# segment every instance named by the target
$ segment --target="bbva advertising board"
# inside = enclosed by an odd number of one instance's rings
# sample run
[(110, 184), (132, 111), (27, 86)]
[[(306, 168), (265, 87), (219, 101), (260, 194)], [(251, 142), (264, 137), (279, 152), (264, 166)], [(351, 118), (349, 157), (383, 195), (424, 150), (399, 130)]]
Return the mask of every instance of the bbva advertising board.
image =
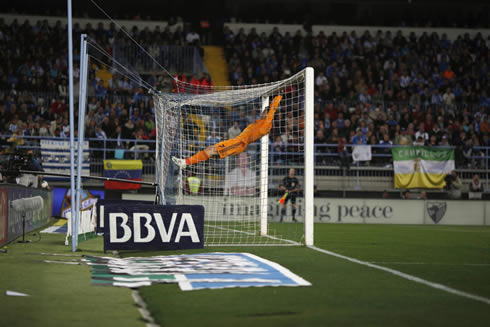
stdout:
[(97, 202), (97, 216), (96, 233), (104, 233), (105, 208), (111, 206), (109, 207), (113, 207), (117, 212), (117, 209), (125, 206), (144, 205), (153, 205), (155, 201), (148, 201), (126, 200), (117, 200), (113, 199), (107, 200), (106, 199), (100, 200), (100, 198)]
[(203, 248), (204, 244), (204, 207), (197, 205), (177, 205), (173, 206), (146, 204), (135, 204), (130, 206), (106, 206), (104, 214), (104, 250), (163, 250), (194, 249)]

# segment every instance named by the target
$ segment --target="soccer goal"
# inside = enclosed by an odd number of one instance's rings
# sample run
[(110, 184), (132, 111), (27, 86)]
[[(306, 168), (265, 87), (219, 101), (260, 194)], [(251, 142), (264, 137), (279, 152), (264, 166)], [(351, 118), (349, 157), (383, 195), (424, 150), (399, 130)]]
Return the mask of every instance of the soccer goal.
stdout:
[[(201, 87), (176, 81), (177, 94), (153, 93), (155, 107), (157, 132), (156, 161), (156, 181), (159, 185), (158, 194), (159, 204), (175, 204), (202, 205), (205, 209), (205, 244), (209, 246), (232, 245), (313, 245), (313, 181), (314, 177), (313, 110), (313, 68), (306, 69), (284, 80), (268, 84), (227, 87)], [(180, 166), (174, 163), (172, 156), (187, 164)]]

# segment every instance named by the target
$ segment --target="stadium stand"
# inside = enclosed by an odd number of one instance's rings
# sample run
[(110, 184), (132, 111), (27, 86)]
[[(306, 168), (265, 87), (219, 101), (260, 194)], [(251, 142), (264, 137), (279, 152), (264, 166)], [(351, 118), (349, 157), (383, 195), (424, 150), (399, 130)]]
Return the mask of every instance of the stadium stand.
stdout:
[(337, 143), (339, 138), (344, 138), (350, 144), (357, 128), (361, 129), (369, 144), (411, 144), (416, 141), (419, 134), (424, 136), (423, 145), (453, 145), (458, 147), (458, 163), (468, 166), (476, 165), (465, 153), (478, 152), (478, 147), (488, 145), (490, 99), (488, 85), (490, 74), (488, 67), (490, 38), (486, 41), (480, 33), (471, 38), (468, 34), (460, 35), (453, 42), (444, 35), (424, 33), (417, 38), (413, 32), (407, 38), (400, 32), (378, 32), (374, 35), (367, 31), (358, 36), (355, 32), (307, 34), (300, 30), (293, 34), (289, 32), (282, 34), (275, 27), (268, 35), (265, 31), (259, 34), (253, 27), (247, 35), (242, 28), (235, 34), (230, 28), (225, 27), (225, 50), (230, 72), (230, 79), (234, 85), (261, 83), (282, 79), (307, 66), (313, 66), (317, 75), (315, 97), (316, 135), (321, 134), (317, 141), (323, 143)]
[[(422, 136), (422, 144), (433, 146), (455, 145), (457, 168), (487, 169), (490, 125), (489, 119), (490, 91), (488, 84), (490, 79), (489, 58), (490, 38), (485, 39), (481, 33), (457, 35), (449, 38), (443, 33), (402, 34), (394, 28), (370, 33), (371, 28), (361, 33), (343, 31), (326, 33), (317, 28), (318, 33), (312, 34), (292, 26), (280, 29), (270, 25), (260, 33), (253, 29), (246, 33), (243, 28), (236, 32), (226, 25), (223, 31), (224, 53), (232, 85), (264, 83), (285, 78), (310, 65), (316, 70), (315, 90), (316, 154), (318, 164), (339, 165), (339, 143), (345, 143), (349, 148), (357, 130), (361, 131), (363, 141), (373, 146), (374, 159), (367, 165), (384, 166), (390, 162), (390, 145), (419, 143), (418, 136)], [(49, 24), (45, 21), (26, 21), (21, 23), (14, 19), (9, 25), (0, 19), (0, 46), (6, 60), (1, 63), (0, 98), (0, 130), (2, 146), (10, 145), (7, 141), (12, 135), (67, 137), (67, 71), (64, 48), (66, 29), (60, 22)], [(111, 70), (102, 57), (94, 59), (89, 73), (87, 137), (100, 140), (111, 139), (115, 141), (91, 141), (91, 147), (104, 146), (111, 149), (121, 146), (115, 139), (153, 140), (155, 133), (152, 101), (139, 87)], [(195, 33), (177, 28), (172, 31), (153, 26), (153, 29), (133, 27), (131, 33), (136, 40), (150, 48), (156, 43), (188, 45), (203, 54)], [(113, 25), (99, 23), (95, 28), (89, 23), (83, 28), (75, 23), (75, 38), (83, 32), (88, 34), (110, 54), (117, 49), (117, 32)], [(132, 68), (141, 72), (147, 83), (167, 92), (176, 92), (174, 80), (154, 71), (154, 67), (137, 66)], [(294, 144), (287, 126), (275, 126), (270, 135), (277, 164), (281, 163), (281, 151), (288, 151), (288, 145)], [(194, 83), (213, 83), (206, 71), (198, 76), (191, 68), (184, 72), (176, 68), (174, 77)], [(219, 124), (229, 113), (221, 110), (210, 122)], [(127, 148), (135, 147), (135, 142), (125, 141), (121, 144)], [(239, 114), (233, 113), (243, 126), (247, 122)], [(75, 64), (75, 79), (79, 69)], [(133, 61), (138, 58), (133, 51)]]

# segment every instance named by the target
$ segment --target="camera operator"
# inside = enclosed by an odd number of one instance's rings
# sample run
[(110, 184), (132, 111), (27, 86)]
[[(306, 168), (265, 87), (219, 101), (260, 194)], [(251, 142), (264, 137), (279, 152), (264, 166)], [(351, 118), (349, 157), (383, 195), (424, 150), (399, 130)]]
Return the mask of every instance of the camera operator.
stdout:
[(454, 169), (450, 174), (446, 175), (445, 179), (446, 183), (446, 187), (447, 193), (450, 199), (461, 199), (462, 193), (463, 184), (457, 175), (456, 171)]
[[(44, 171), (41, 164), (38, 160), (34, 155), (32, 150), (27, 150), (25, 157), (25, 164), (19, 169), (26, 170), (36, 172), (42, 172)], [(29, 187), (37, 187), (41, 185), (43, 179), (43, 175), (31, 174), (22, 174), (19, 179), (18, 184), (20, 184)]]

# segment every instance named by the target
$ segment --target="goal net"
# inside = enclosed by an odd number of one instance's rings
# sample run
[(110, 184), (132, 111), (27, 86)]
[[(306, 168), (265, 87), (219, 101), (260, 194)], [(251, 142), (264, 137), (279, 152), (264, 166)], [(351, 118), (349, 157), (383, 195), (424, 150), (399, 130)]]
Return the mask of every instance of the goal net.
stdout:
[[(206, 87), (175, 81), (177, 92), (168, 94), (153, 93), (157, 130), (156, 163), (156, 178), (159, 185), (158, 196), (160, 204), (175, 204), (202, 205), (205, 209), (205, 244), (209, 246), (230, 245), (296, 245), (313, 243), (313, 176), (314, 172), (313, 137), (313, 69), (308, 68), (285, 80), (267, 84), (226, 87)], [(176, 165), (171, 157), (187, 160), (185, 167)]]

